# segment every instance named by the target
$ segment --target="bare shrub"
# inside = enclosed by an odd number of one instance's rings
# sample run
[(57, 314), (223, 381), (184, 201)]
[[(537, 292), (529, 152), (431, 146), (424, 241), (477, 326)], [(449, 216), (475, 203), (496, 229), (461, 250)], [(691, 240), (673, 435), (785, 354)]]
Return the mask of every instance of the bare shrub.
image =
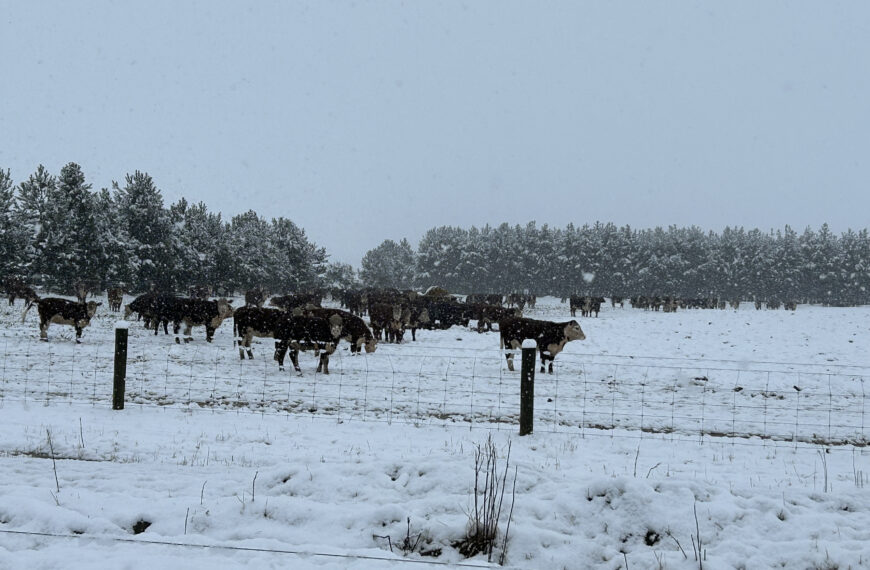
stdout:
[[(510, 442), (508, 443), (504, 468), (499, 477), (498, 452), (490, 434), (485, 443), (476, 445), (474, 470), (475, 474), (473, 502), (475, 506), (470, 514), (465, 537), (452, 544), (464, 557), (472, 557), (485, 552), (488, 561), (492, 562), (493, 552), (500, 535), (500, 524), (502, 516), (502, 509), (510, 458)], [(515, 469), (510, 511), (507, 517), (506, 528), (503, 536), (499, 564), (504, 564), (510, 523), (512, 516), (516, 484), (516, 471)]]

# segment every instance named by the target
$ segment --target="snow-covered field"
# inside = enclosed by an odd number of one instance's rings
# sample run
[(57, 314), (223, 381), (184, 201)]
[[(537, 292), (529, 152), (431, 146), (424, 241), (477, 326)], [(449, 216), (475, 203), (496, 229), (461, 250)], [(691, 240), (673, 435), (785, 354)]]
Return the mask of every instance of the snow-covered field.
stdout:
[[(456, 327), (447, 331), (419, 331), (417, 342), (379, 346), (376, 353), (351, 358), (345, 346), (330, 360), (330, 376), (315, 375), (316, 358), (302, 354), (303, 376), (277, 371), (268, 342), (255, 345), (256, 360), (240, 362), (227, 321), (208, 345), (199, 329), (188, 346), (131, 325), (126, 410), (111, 411), (113, 315), (103, 308), (76, 346), (71, 328), (51, 326), (51, 343), (39, 343), (35, 310), (20, 324), (21, 305), (2, 309), (0, 415), (0, 568), (185, 567), (306, 567), (361, 568), (445, 563), (485, 565), (485, 557), (463, 558), (452, 545), (464, 535), (472, 502), (475, 448), (491, 434), (503, 455), (511, 444), (508, 503), (514, 468), (518, 477), (505, 564), (519, 568), (698, 568), (692, 544), (701, 538), (705, 568), (759, 567), (834, 568), (861, 567), (870, 557), (870, 494), (863, 488), (870, 474), (870, 455), (866, 450), (864, 378), (870, 374), (868, 308), (799, 307), (797, 311), (699, 310), (667, 314), (606, 307), (598, 318), (580, 319), (588, 340), (570, 343), (557, 358), (555, 375), (536, 375), (535, 434), (518, 438), (519, 372), (507, 372), (495, 332), (482, 334)], [(528, 316), (568, 320), (568, 306), (546, 297)], [(404, 555), (397, 546), (409, 534), (408, 519), (418, 552)], [(151, 523), (143, 533), (133, 534), (138, 521)]]

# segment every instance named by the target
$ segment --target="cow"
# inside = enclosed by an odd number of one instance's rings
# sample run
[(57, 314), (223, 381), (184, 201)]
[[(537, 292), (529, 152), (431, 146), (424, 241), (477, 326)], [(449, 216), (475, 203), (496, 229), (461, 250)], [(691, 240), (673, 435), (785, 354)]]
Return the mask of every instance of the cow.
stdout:
[(197, 299), (206, 299), (211, 296), (212, 290), (211, 286), (205, 285), (193, 285), (188, 288), (188, 294), (190, 298)]
[(619, 308), (624, 308), (624, 297), (620, 296), (611, 296), (611, 308), (615, 308), (617, 304), (621, 307)]
[(517, 308), (512, 309), (480, 303), (475, 303), (471, 304), (466, 304), (466, 316), (471, 319), (477, 321), (477, 330), (480, 334), (485, 331), (492, 331), (492, 324), (497, 323), (501, 320), (512, 317), (521, 317), (523, 313)]
[(541, 360), (541, 372), (545, 372), (545, 363), (549, 360), (549, 373), (553, 374), (553, 361), (556, 355), (563, 350), (566, 343), (575, 340), (585, 340), (585, 335), (577, 321), (558, 322), (542, 321), (523, 318), (510, 318), (499, 321), (501, 348), (507, 350), (506, 357), (509, 371), (514, 371), (512, 350), (520, 348), (524, 339), (532, 339), (536, 341)]
[(796, 311), (797, 305), (797, 301), (789, 300), (790, 301), (785, 301), (783, 304), (785, 310), (787, 310)]
[(313, 308), (304, 310), (305, 316), (322, 318), (328, 320), (331, 326), (341, 327), (339, 338), (346, 340), (350, 343), (350, 350), (352, 355), (358, 355), (365, 346), (366, 353), (374, 353), (378, 344), (372, 332), (362, 318), (340, 309), (328, 308)]
[(40, 340), (48, 342), (47, 330), (51, 323), (73, 326), (76, 332), (76, 344), (80, 343), (81, 334), (84, 327), (88, 326), (95, 313), (97, 308), (101, 303), (92, 301), (85, 303), (80, 303), (60, 298), (49, 297), (35, 300), (27, 304), (22, 315), (22, 322), (24, 322), (27, 313), (34, 304), (38, 306), (38, 311), (40, 322)]
[(506, 299), (506, 303), (508, 307), (512, 307), (517, 306), (521, 311), (524, 309), (527, 299), (526, 295), (518, 293), (512, 293), (507, 295)]
[(74, 291), (79, 303), (85, 303), (89, 292), (98, 290), (99, 286), (98, 282), (90, 280), (79, 280), (74, 285)]
[(241, 360), (245, 358), (245, 350), (249, 359), (253, 358), (251, 343), (253, 337), (274, 337), (274, 333), (278, 320), (286, 316), (285, 312), (275, 309), (246, 306), (233, 311), (233, 328)]
[(341, 304), (351, 313), (358, 316), (363, 316), (363, 294), (361, 291), (353, 290), (343, 290), (341, 294)]
[(284, 371), (284, 358), (289, 348), (291, 361), (297, 374), (301, 375), (301, 369), (298, 362), (298, 351), (312, 349), (319, 358), (317, 373), (329, 374), (328, 365), (329, 355), (335, 351), (339, 336), (341, 332), (340, 327), (331, 324), (326, 319), (315, 317), (297, 316), (290, 314), (284, 313), (276, 323), (274, 332), (275, 344), (275, 350), (274, 359), (279, 363), (279, 370)]
[(588, 295), (584, 296), (575, 295), (571, 295), (570, 300), (570, 309), (572, 317), (576, 317), (576, 310), (579, 308), (583, 317), (590, 317), (593, 311), (598, 318), (601, 306), (605, 301), (603, 297), (593, 297)]
[(155, 336), (158, 332), (160, 323), (162, 322), (165, 334), (168, 334), (168, 323), (170, 319), (169, 315), (179, 298), (171, 294), (155, 293), (151, 292), (139, 296), (130, 303), (125, 306), (125, 313), (124, 318), (127, 319), (135, 312), (138, 318), (144, 319), (146, 329), (155, 328)]
[(502, 294), (471, 294), (466, 297), (465, 302), (467, 304), (481, 304), (479, 303), (495, 306), (502, 306)]
[(245, 307), (262, 307), (268, 297), (268, 292), (264, 289), (260, 287), (246, 291), (245, 296)]
[(295, 309), (304, 308), (310, 306), (321, 307), (322, 297), (319, 293), (297, 293), (280, 296), (275, 296), (269, 300), (269, 305), (285, 311), (292, 311)]
[(123, 301), (124, 292), (124, 288), (120, 287), (115, 287), (107, 289), (107, 297), (108, 305), (111, 311), (115, 312), (119, 312), (121, 305)]
[(185, 326), (183, 334), (185, 343), (192, 341), (191, 331), (194, 326), (206, 326), (206, 342), (212, 342), (214, 333), (224, 319), (233, 315), (232, 303), (224, 298), (214, 301), (190, 298), (167, 298), (165, 302), (159, 303), (154, 307), (156, 311), (155, 317), (155, 335), (160, 322), (172, 320), (176, 343), (180, 344), (179, 331), (182, 322)]
[(21, 298), (25, 300), (25, 305), (30, 304), (39, 299), (39, 297), (33, 289), (20, 280), (15, 278), (10, 278), (5, 280), (4, 284), (4, 288), (8, 297), (8, 301), (10, 306), (14, 305), (16, 298)]
[(425, 299), (423, 301), (428, 311), (428, 323), (427, 328), (448, 329), (454, 325), (458, 325), (467, 327), (470, 320), (467, 310), (465, 306), (452, 300), (448, 300), (434, 299), (436, 300)]
[(401, 304), (381, 303), (374, 303), (369, 305), (369, 317), (373, 335), (375, 339), (381, 340), (381, 333), (383, 330), (383, 340), (390, 342), (401, 343), (404, 331), (403, 322), (403, 310)]

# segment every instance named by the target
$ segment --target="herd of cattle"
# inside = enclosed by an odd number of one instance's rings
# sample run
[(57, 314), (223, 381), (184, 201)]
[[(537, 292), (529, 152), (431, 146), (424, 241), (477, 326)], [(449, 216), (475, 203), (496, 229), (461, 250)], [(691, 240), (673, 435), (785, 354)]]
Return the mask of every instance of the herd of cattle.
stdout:
[[(300, 351), (312, 350), (319, 359), (317, 371), (328, 375), (328, 359), (342, 340), (349, 343), (351, 354), (375, 352), (378, 341), (400, 343), (409, 329), (415, 341), (417, 329), (446, 329), (456, 325), (468, 327), (471, 321), (477, 321), (477, 332), (492, 331), (493, 323), (497, 324), (509, 369), (514, 370), (512, 350), (520, 348), (522, 341), (531, 337), (537, 341), (543, 373), (547, 361), (552, 374), (552, 361), (570, 340), (583, 340), (585, 336), (576, 320), (560, 323), (522, 318), (523, 307), (534, 307), (537, 298), (527, 294), (497, 295), (469, 295), (463, 303), (446, 293), (420, 294), (414, 291), (369, 288), (357, 291), (334, 291), (330, 294), (343, 308), (322, 308), (323, 292), (301, 293), (270, 297), (263, 289), (252, 289), (245, 294), (245, 306), (233, 309), (231, 300), (199, 298), (205, 291), (185, 297), (162, 293), (147, 293), (139, 296), (125, 306), (125, 319), (136, 315), (156, 336), (162, 326), (166, 335), (171, 321), (176, 343), (190, 342), (193, 327), (205, 326), (207, 342), (212, 342), (215, 331), (225, 319), (232, 317), (235, 338), (240, 358), (253, 358), (252, 341), (254, 337), (273, 338), (275, 342), (274, 358), (282, 371), (287, 351), (295, 371), (302, 373), (297, 356)], [(11, 306), (18, 297), (25, 301), (22, 323), (33, 306), (38, 308), (41, 340), (48, 341), (48, 328), (51, 323), (73, 326), (79, 343), (83, 329), (89, 325), (101, 303), (80, 298), (79, 302), (55, 297), (42, 298), (31, 288), (17, 282), (6, 282), (4, 286)], [(119, 287), (107, 290), (108, 305), (111, 311), (120, 311), (125, 291)], [(185, 329), (179, 337), (182, 323)], [(269, 307), (263, 306), (268, 298)]]
[[(513, 370), (513, 350), (520, 348), (522, 341), (529, 338), (537, 341), (543, 372), (548, 361), (551, 373), (553, 358), (572, 340), (582, 340), (586, 337), (576, 320), (559, 323), (522, 318), (522, 310), (535, 307), (536, 296), (527, 294), (470, 294), (461, 302), (436, 287), (423, 294), (410, 290), (368, 288), (360, 290), (332, 290), (329, 295), (343, 308), (322, 308), (323, 291), (271, 296), (260, 287), (245, 292), (245, 306), (234, 309), (227, 299), (209, 300), (209, 288), (195, 287), (184, 297), (161, 293), (146, 293), (136, 298), (125, 307), (125, 319), (135, 314), (157, 335), (161, 326), (166, 334), (171, 321), (177, 343), (190, 341), (193, 327), (205, 326), (207, 342), (212, 342), (215, 331), (225, 319), (232, 317), (235, 337), (240, 358), (253, 358), (252, 341), (254, 337), (275, 339), (275, 359), (282, 371), (287, 351), (296, 372), (301, 372), (297, 356), (300, 351), (312, 350), (319, 359), (317, 371), (328, 374), (328, 359), (342, 340), (349, 342), (351, 354), (375, 352), (378, 342), (401, 343), (407, 330), (415, 341), (417, 329), (446, 329), (456, 325), (468, 327), (471, 321), (476, 321), (478, 332), (491, 331), (496, 323), (509, 368)], [(78, 302), (52, 297), (42, 298), (30, 287), (18, 280), (7, 280), (4, 285), (11, 306), (18, 297), (25, 300), (22, 323), (31, 307), (38, 307), (41, 340), (48, 340), (47, 329), (51, 323), (74, 326), (77, 343), (100, 303), (86, 300), (89, 287), (83, 284), (76, 286)], [(628, 299), (632, 307), (672, 313), (678, 309), (739, 307), (739, 301), (727, 302), (716, 298), (680, 299), (675, 297), (639, 296)], [(599, 296), (572, 295), (567, 298), (572, 318), (579, 309), (583, 317), (598, 316), (605, 299)], [(107, 295), (110, 311), (120, 311), (125, 291), (121, 288), (109, 288)], [(612, 307), (624, 307), (624, 297), (611, 296)], [(779, 301), (767, 301), (767, 308), (780, 307)], [(797, 303), (787, 301), (784, 308), (794, 310)], [(756, 309), (762, 309), (762, 302), (755, 301)]]

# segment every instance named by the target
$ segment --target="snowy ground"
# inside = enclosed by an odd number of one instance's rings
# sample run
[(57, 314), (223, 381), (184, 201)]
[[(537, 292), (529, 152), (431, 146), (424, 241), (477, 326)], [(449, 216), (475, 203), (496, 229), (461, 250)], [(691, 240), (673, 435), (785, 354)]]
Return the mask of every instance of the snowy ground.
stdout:
[[(419, 340), (352, 359), (345, 350), (334, 356), (329, 377), (314, 374), (315, 358), (302, 355), (303, 376), (276, 371), (267, 342), (256, 346), (256, 360), (240, 362), (226, 322), (210, 346), (197, 329), (195, 343), (183, 346), (132, 325), (126, 410), (111, 411), (112, 327), (116, 316), (101, 312), (78, 346), (72, 342), (72, 330), (52, 326), (50, 343), (39, 343), (34, 313), (21, 325), (19, 304), (13, 312), (4, 306), (0, 400), (0, 568), (185, 567), (295, 567), (366, 568), (443, 563), (485, 565), (483, 556), (465, 560), (451, 545), (463, 536), (472, 502), (474, 449), (491, 434), (504, 459), (510, 441), (510, 471), (517, 470), (516, 495), (507, 548), (507, 566), (522, 568), (697, 568), (692, 541), (702, 540), (706, 568), (860, 568), (870, 557), (870, 454), (866, 449), (864, 379), (870, 371), (866, 308), (799, 307), (798, 311), (688, 311), (669, 314), (606, 308), (598, 319), (580, 319), (588, 340), (573, 343), (556, 359), (557, 374), (536, 377), (536, 424), (533, 436), (517, 437), (518, 373), (507, 372), (495, 333), (480, 334), (460, 328), (420, 332)], [(530, 316), (567, 321), (567, 306), (544, 298)], [(417, 552), (405, 556), (396, 546), (408, 535), (408, 517)], [(151, 522), (143, 533), (133, 534), (138, 521)]]

